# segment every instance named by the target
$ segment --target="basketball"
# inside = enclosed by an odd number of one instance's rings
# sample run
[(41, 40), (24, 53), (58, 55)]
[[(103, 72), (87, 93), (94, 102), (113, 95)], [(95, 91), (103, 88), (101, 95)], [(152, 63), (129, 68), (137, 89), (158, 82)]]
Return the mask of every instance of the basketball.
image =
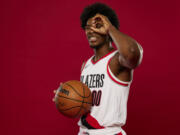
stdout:
[(82, 82), (74, 80), (70, 80), (72, 81), (68, 81), (62, 84), (58, 89), (55, 96), (55, 103), (57, 108), (59, 112), (65, 116), (73, 118), (79, 117), (86, 113), (90, 111), (92, 103), (92, 97), (90, 89), (84, 84)]

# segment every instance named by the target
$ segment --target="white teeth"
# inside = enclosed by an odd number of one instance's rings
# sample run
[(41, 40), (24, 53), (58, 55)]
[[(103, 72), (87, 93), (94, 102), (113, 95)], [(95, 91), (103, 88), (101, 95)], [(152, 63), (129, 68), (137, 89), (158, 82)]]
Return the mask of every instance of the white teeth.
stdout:
[(88, 40), (91, 41), (96, 41), (98, 39), (96, 37), (92, 37)]

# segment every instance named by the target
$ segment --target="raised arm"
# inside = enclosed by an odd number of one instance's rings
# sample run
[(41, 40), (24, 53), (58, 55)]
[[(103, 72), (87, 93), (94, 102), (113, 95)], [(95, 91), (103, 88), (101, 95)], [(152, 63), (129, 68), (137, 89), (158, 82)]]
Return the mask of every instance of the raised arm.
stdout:
[(119, 53), (119, 60), (120, 64), (128, 68), (133, 69), (137, 67), (139, 63), (141, 55), (142, 47), (140, 47), (140, 45), (133, 39), (127, 35), (124, 34), (117, 29), (112, 25), (110, 25), (109, 30), (109, 34), (118, 49)]
[[(109, 34), (110, 38), (111, 37), (115, 44), (119, 52), (119, 61), (120, 65), (121, 65), (130, 69), (132, 69), (136, 68), (139, 64), (141, 60), (142, 51), (143, 51), (141, 46), (133, 39), (127, 35), (126, 35), (121, 32), (111, 24), (111, 23), (108, 19), (108, 18), (100, 14), (97, 14), (94, 18), (93, 26), (92, 29), (96, 32), (97, 32), (101, 34)], [(101, 19), (96, 19), (96, 18), (100, 18)], [(99, 26), (98, 28), (96, 27)], [(100, 25), (97, 25), (98, 24)]]

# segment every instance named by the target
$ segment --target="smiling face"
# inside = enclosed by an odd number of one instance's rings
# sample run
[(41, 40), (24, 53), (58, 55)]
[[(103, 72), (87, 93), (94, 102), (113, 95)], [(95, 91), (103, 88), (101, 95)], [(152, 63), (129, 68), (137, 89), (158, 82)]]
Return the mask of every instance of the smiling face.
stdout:
[(91, 48), (97, 48), (103, 45), (109, 41), (109, 36), (107, 35), (103, 35), (95, 32), (91, 29), (90, 28), (92, 25), (93, 18), (90, 18), (87, 22), (87, 24), (85, 28), (85, 32), (89, 43)]

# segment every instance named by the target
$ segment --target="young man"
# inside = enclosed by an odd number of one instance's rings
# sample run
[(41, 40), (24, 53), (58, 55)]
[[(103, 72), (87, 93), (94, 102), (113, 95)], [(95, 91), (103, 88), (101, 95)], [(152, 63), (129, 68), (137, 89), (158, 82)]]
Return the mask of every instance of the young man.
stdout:
[[(117, 16), (113, 10), (109, 7), (101, 3), (96, 3), (86, 7), (82, 13), (81, 18), (81, 25), (85, 32), (90, 46), (94, 51), (94, 55), (83, 64), (82, 68), (81, 77), (81, 81), (87, 85), (91, 89), (93, 97), (93, 106), (90, 113), (84, 116), (83, 115), (77, 124), (80, 126), (79, 135), (116, 135), (114, 134), (122, 135), (126, 134), (121, 127), (125, 124), (126, 120), (127, 112), (127, 103), (130, 86), (132, 79), (133, 70), (141, 63), (143, 50), (141, 46), (132, 38), (124, 34), (118, 30), (119, 24)], [(114, 42), (117, 50), (111, 46), (111, 42)]]

